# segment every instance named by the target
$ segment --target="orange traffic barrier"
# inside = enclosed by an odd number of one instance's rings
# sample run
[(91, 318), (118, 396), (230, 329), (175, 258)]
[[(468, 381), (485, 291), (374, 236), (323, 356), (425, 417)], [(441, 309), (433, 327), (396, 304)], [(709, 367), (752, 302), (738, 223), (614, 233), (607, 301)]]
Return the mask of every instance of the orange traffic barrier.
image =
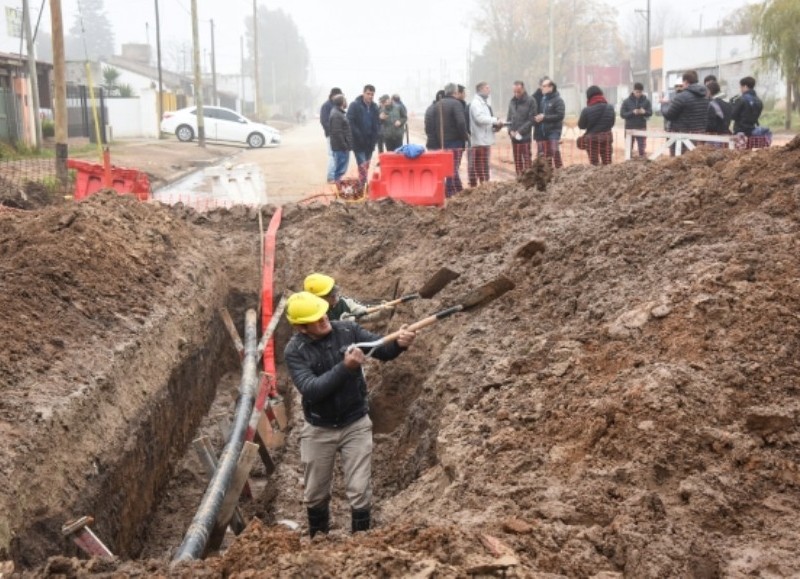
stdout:
[(138, 170), (122, 168), (112, 166), (108, 169), (102, 165), (68, 158), (67, 163), (68, 168), (76, 171), (74, 199), (80, 201), (102, 189), (111, 188), (121, 194), (133, 194), (140, 200), (145, 201), (150, 198), (150, 183), (147, 174)]
[(443, 206), (445, 201), (444, 179), (453, 175), (453, 159), (452, 152), (448, 150), (426, 152), (416, 158), (409, 158), (399, 153), (384, 153), (379, 155), (380, 165), (380, 173), (377, 178), (374, 174), (370, 184), (369, 199), (377, 199), (387, 197), (415, 205), (432, 205)]

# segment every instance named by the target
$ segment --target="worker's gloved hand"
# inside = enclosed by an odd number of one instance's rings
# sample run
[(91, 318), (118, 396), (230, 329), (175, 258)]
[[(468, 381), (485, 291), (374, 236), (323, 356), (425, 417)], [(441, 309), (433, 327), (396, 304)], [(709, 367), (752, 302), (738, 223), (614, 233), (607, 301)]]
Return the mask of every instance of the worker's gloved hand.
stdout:
[(415, 332), (407, 330), (408, 325), (403, 325), (400, 329), (400, 333), (397, 339), (397, 344), (403, 348), (408, 348), (414, 341), (416, 336)]
[(366, 356), (363, 351), (359, 348), (349, 348), (345, 353), (343, 362), (345, 366), (349, 369), (354, 370), (358, 368), (363, 364), (366, 359)]

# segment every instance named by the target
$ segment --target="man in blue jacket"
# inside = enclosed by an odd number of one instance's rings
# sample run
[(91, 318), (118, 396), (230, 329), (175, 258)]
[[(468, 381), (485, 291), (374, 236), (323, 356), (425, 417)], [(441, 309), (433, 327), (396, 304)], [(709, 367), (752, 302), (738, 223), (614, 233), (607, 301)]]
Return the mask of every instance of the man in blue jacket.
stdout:
[(353, 139), (353, 150), (359, 170), (359, 180), (363, 188), (367, 182), (368, 170), (372, 155), (378, 141), (380, 130), (379, 107), (374, 101), (375, 89), (374, 85), (366, 84), (362, 93), (348, 106), (347, 115)]
[[(346, 493), (351, 509), (351, 532), (369, 530), (372, 496), (371, 477), (372, 423), (368, 415), (367, 386), (362, 368), (367, 356), (360, 348), (350, 348), (353, 343), (378, 341), (380, 337), (349, 321), (329, 321), (327, 314), (329, 302), (309, 292), (298, 292), (287, 300), (286, 315), (296, 332), (285, 348), (284, 357), (291, 377), (302, 398), (302, 405), (305, 421), (300, 436), (301, 460), (304, 466), (304, 500), (307, 510), (310, 536), (329, 530), (329, 503), (336, 452), (340, 453)], [(416, 334), (401, 328), (398, 338), (375, 349), (371, 356), (383, 361), (395, 359), (413, 343)]]

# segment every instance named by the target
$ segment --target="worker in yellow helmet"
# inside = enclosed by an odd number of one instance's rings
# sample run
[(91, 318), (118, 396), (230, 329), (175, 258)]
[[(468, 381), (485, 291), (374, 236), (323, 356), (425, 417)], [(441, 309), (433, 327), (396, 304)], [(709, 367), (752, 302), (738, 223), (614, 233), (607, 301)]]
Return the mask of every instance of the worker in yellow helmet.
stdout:
[(350, 297), (342, 296), (334, 278), (320, 273), (314, 273), (307, 276), (304, 281), (304, 290), (326, 300), (329, 305), (328, 318), (333, 321), (342, 319), (343, 320), (358, 318), (360, 322), (374, 321), (390, 310), (391, 306), (370, 314), (366, 314), (367, 306)]
[[(301, 460), (304, 466), (304, 501), (307, 511), (310, 536), (329, 531), (329, 504), (336, 452), (339, 452), (352, 518), (352, 532), (369, 530), (372, 496), (371, 477), (372, 425), (368, 412), (367, 386), (362, 367), (367, 355), (360, 347), (350, 348), (352, 344), (378, 341), (381, 337), (368, 331), (351, 321), (329, 321), (329, 302), (309, 292), (298, 292), (287, 300), (286, 315), (296, 332), (285, 347), (284, 357), (291, 377), (302, 398), (302, 405), (305, 421), (300, 434)], [(371, 350), (371, 356), (386, 362), (396, 358), (413, 343), (416, 335), (404, 326), (396, 339)]]

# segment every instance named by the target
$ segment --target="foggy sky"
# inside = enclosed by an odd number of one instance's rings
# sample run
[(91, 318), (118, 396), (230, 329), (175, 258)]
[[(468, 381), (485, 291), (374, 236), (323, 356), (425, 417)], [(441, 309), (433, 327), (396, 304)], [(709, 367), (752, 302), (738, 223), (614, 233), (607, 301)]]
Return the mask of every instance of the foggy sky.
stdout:
[[(334, 2), (299, 0), (270, 0), (262, 4), (272, 10), (280, 8), (292, 16), (309, 49), (311, 62), (309, 83), (323, 91), (334, 85), (342, 87), (346, 94), (356, 96), (365, 82), (375, 84), (379, 93), (388, 93), (414, 86), (440, 86), (449, 80), (466, 84), (466, 69), (470, 48), (474, 54), (480, 51), (482, 39), (470, 33), (471, 25), (479, 13), (479, 0), (407, 0), (386, 3), (345, 0)], [(253, 0), (198, 0), (202, 56), (205, 68), (210, 68), (210, 18), (215, 22), (216, 66), (218, 73), (238, 73), (240, 69), (240, 39), (245, 33), (244, 20), (252, 16)], [(122, 43), (134, 42), (155, 44), (155, 0), (105, 0), (105, 9), (114, 29), (117, 50)], [(684, 17), (689, 31), (696, 30), (701, 22), (708, 28), (737, 7), (754, 0), (652, 0), (653, 13), (661, 3), (667, 3)], [(175, 45), (191, 42), (190, 0), (159, 0), (162, 46), (164, 51), (175, 50)], [(625, 26), (631, 12), (646, 8), (646, 0), (608, 0), (609, 4), (617, 9), (620, 26)], [(65, 31), (71, 27), (79, 0), (62, 0)], [(49, 10), (42, 18), (43, 29), (49, 29)], [(543, 18), (543, 33), (546, 33), (546, 14)]]

